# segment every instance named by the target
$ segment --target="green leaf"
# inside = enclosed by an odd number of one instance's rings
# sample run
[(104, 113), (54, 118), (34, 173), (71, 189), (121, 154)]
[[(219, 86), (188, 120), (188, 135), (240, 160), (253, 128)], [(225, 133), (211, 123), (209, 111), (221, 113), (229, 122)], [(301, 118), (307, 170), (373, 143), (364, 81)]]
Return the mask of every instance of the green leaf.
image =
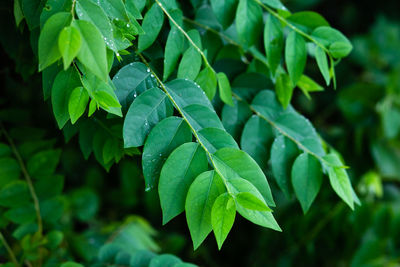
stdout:
[(143, 18), (141, 14), (141, 12), (137, 7), (135, 3), (135, 0), (126, 0), (125, 2), (125, 6), (128, 13), (136, 19), (141, 19)]
[(351, 42), (339, 31), (330, 27), (322, 26), (315, 29), (312, 33), (312, 37), (316, 38), (320, 42), (328, 49), (329, 49), (332, 56), (336, 58), (342, 58), (346, 56), (351, 52), (352, 48)]
[(90, 22), (97, 27), (101, 34), (106, 44), (109, 48), (115, 52), (119, 52), (114, 41), (113, 31), (111, 23), (107, 16), (107, 15), (101, 7), (90, 0), (78, 0), (76, 3), (76, 12), (80, 20), (84, 20)]
[(71, 123), (74, 124), (83, 114), (89, 101), (89, 96), (85, 88), (81, 87), (77, 87), (72, 91), (69, 99), (68, 108), (71, 120)]
[(325, 156), (324, 155), (324, 159), (328, 164), (332, 164), (329, 166), (325, 166), (328, 170), (328, 174), (331, 185), (334, 190), (341, 199), (352, 209), (354, 209), (354, 204), (353, 191), (350, 180), (346, 171), (343, 167), (336, 167), (344, 165), (342, 163), (336, 154), (331, 153)]
[(261, 169), (255, 161), (245, 152), (238, 149), (232, 148), (223, 148), (215, 152), (213, 156), (214, 166), (223, 177), (228, 180), (240, 177), (241, 178), (246, 180), (253, 184), (261, 194), (266, 203), (271, 206), (275, 206), (275, 204), (271, 192), (267, 179)]
[(322, 172), (321, 165), (317, 159), (309, 154), (303, 153), (297, 157), (293, 165), (291, 173), (291, 178), (294, 191), (300, 203), (304, 213), (308, 213), (307, 212), (313, 202), (319, 191), (322, 183)]
[(72, 61), (77, 55), (81, 47), (82, 43), (82, 41), (80, 33), (76, 28), (72, 26), (68, 26), (63, 29), (60, 34), (58, 40), (58, 46), (61, 54), (63, 58), (64, 68), (65, 71), (70, 65)]
[(287, 198), (290, 198), (291, 191), (290, 180), (290, 173), (291, 167), (293, 163), (299, 152), (297, 147), (294, 142), (290, 140), (282, 135), (279, 135), (274, 141), (271, 148), (271, 160), (272, 172), (275, 179), (278, 185), (283, 192)]
[(138, 251), (132, 255), (130, 262), (130, 266), (144, 267), (148, 267), (150, 263), (151, 260), (156, 256), (157, 256), (156, 254), (150, 251), (146, 250), (140, 250)]
[(280, 73), (282, 74), (279, 74), (276, 80), (275, 90), (277, 95), (278, 99), (284, 108), (286, 109), (290, 103), (293, 94), (293, 90), (294, 88), (291, 81), (289, 76), (285, 73)]
[(236, 212), (236, 208), (234, 200), (228, 193), (224, 193), (219, 196), (215, 201), (212, 207), (211, 214), (211, 222), (213, 231), (218, 244), (218, 248), (221, 249), (222, 245), (227, 237), (234, 223)]
[(74, 20), (73, 25), (79, 30), (82, 37), (82, 45), (77, 57), (82, 64), (89, 70), (94, 74), (104, 81), (108, 81), (108, 69), (106, 51), (106, 47), (102, 36), (98, 29), (90, 22), (81, 20)]
[(116, 94), (121, 105), (124, 111), (127, 110), (133, 101), (137, 96), (145, 91), (154, 87), (157, 87), (157, 83), (155, 79), (152, 75), (149, 69), (142, 63), (138, 62), (134, 62), (127, 65), (121, 68), (115, 75), (112, 80), (116, 88), (115, 94)]
[[(259, 211), (251, 209), (246, 208), (236, 201), (236, 208), (239, 213), (245, 218), (250, 221), (258, 225), (265, 227), (270, 228), (277, 231), (282, 231), (273, 216), (271, 210), (265, 211)], [(235, 179), (230, 179), (228, 185), (230, 189), (233, 193), (237, 194), (241, 192), (246, 192), (251, 194), (257, 198), (261, 201), (266, 205), (261, 194), (254, 185), (250, 182), (244, 179), (240, 178), (233, 178)]]
[(195, 178), (200, 174), (208, 169), (208, 162), (206, 154), (202, 147), (196, 143), (187, 143), (180, 146), (172, 152), (166, 161), (161, 171), (158, 190), (159, 193), (161, 206), (163, 214), (163, 224), (165, 224), (173, 218), (185, 210), (185, 199), (190, 186)]
[(231, 135), (230, 135), (224, 130), (217, 128), (207, 127), (209, 128), (204, 128), (199, 131), (198, 132), (198, 136), (200, 140), (211, 154), (222, 148), (227, 147), (237, 148), (238, 150), (238, 146), (237, 144)]
[(55, 62), (61, 57), (58, 44), (58, 38), (60, 33), (71, 21), (71, 14), (67, 12), (59, 12), (48, 19), (40, 33), (39, 40), (38, 48), (39, 62), (39, 71), (41, 71)]
[(209, 99), (211, 100), (215, 97), (217, 83), (217, 79), (216, 75), (214, 71), (211, 67), (208, 66), (202, 70), (199, 74), (196, 79), (196, 81), (206, 94)]
[(237, 8), (238, 0), (211, 0), (211, 6), (216, 17), (224, 29), (228, 28), (233, 22), (234, 21), (236, 8)]
[(221, 72), (220, 71), (217, 75), (218, 84), (219, 90), (219, 94), (222, 101), (227, 104), (231, 106), (233, 106), (232, 93), (231, 87), (228, 79), (225, 73)]
[(247, 209), (261, 211), (271, 211), (271, 209), (262, 201), (251, 193), (249, 192), (239, 192), (235, 197), (238, 204), (239, 204), (245, 208)]
[(311, 11), (301, 11), (303, 12), (298, 12), (293, 14), (287, 18), (289, 22), (307, 33), (311, 33), (315, 28), (322, 26), (329, 26), (329, 23), (319, 14), (315, 12)]
[[(177, 78), (186, 78), (192, 80), (196, 78), (200, 71), (202, 62), (201, 56), (197, 49), (190, 44), (189, 48), (184, 52), (180, 63), (178, 69)], [(189, 36), (198, 48), (202, 49), (201, 38), (199, 32), (196, 30), (191, 30), (187, 32)]]
[(267, 58), (268, 66), (272, 74), (275, 75), (276, 69), (280, 65), (284, 43), (283, 33), (281, 24), (279, 20), (273, 16), (269, 14), (267, 17), (267, 19), (264, 30), (264, 44)]
[(56, 77), (52, 89), (51, 96), (51, 100), (53, 108), (53, 112), (57, 122), (59, 129), (63, 128), (66, 123), (69, 119), (68, 105), (70, 97), (71, 92), (77, 87), (81, 86), (81, 81), (80, 83), (79, 75), (75, 69), (70, 68), (65, 71), (60, 71)]
[(331, 44), (329, 48), (329, 51), (334, 58), (343, 58), (350, 54), (353, 48), (351, 44), (347, 42), (335, 42)]
[(35, 220), (36, 216), (35, 210), (33, 206), (34, 205), (25, 205), (23, 206), (9, 209), (4, 213), (4, 217), (11, 221), (12, 222), (18, 224), (24, 224), (29, 223)]
[(315, 49), (315, 57), (320, 71), (325, 80), (326, 84), (329, 85), (330, 83), (330, 74), (327, 56), (326, 55), (324, 51), (321, 47), (317, 46)]
[(163, 80), (165, 80), (172, 74), (175, 69), (178, 62), (179, 58), (182, 53), (184, 49), (184, 40), (185, 42), (184, 36), (176, 26), (172, 26), (172, 27), (168, 35), (168, 36), (165, 47), (164, 57), (164, 61)]
[(258, 40), (261, 33), (263, 21), (262, 14), (262, 10), (260, 6), (256, 2), (252, 0), (239, 0), (239, 4), (237, 8), (236, 15), (236, 28), (240, 42), (244, 44), (247, 47), (251, 47)]
[(175, 256), (171, 254), (165, 254), (154, 257), (149, 263), (148, 267), (173, 267), (182, 262), (180, 259)]
[(126, 116), (123, 129), (124, 145), (126, 147), (137, 147), (143, 145), (146, 137), (154, 125), (166, 117), (171, 116), (173, 112), (173, 106), (165, 93), (157, 88), (153, 88), (146, 91), (138, 97), (131, 105)]
[(186, 122), (182, 119), (177, 117), (169, 117), (156, 124), (155, 126), (150, 132), (144, 145), (142, 157), (142, 161), (143, 173), (147, 190), (154, 188), (158, 179), (162, 167), (167, 157), (174, 149), (183, 144), (192, 141), (192, 134), (190, 129)]
[(151, 46), (156, 39), (162, 27), (164, 19), (164, 15), (162, 10), (158, 5), (157, 3), (154, 3), (150, 9), (145, 15), (142, 23), (142, 27), (145, 33), (139, 35), (138, 47), (139, 51), (142, 51)]
[(106, 14), (111, 18), (116, 20), (120, 20), (128, 22), (129, 18), (126, 11), (124, 3), (120, 0), (98, 0), (97, 3), (102, 7)]
[(285, 60), (290, 78), (292, 82), (293, 86), (295, 86), (302, 75), (306, 64), (307, 54), (306, 43), (303, 37), (294, 31), (291, 31), (288, 36), (286, 40), (285, 53)]
[(186, 217), (191, 236), (193, 241), (194, 249), (197, 249), (211, 231), (212, 230), (211, 219), (211, 215), (212, 207), (217, 197), (223, 193), (225, 193), (225, 188), (220, 177), (213, 171), (208, 171), (199, 175), (194, 181), (190, 187), (187, 196), (185, 204)]
[(241, 137), (240, 146), (241, 144), (241, 149), (248, 153), (258, 164), (262, 169), (266, 169), (270, 156), (269, 149), (271, 146), (274, 136), (271, 126), (264, 120), (254, 114), (247, 122), (244, 127)]
[(302, 91), (306, 96), (306, 97), (310, 99), (310, 94), (309, 96), (308, 92), (315, 92), (322, 91), (325, 89), (309, 77), (305, 75), (302, 75), (300, 79), (297, 84), (297, 85)]

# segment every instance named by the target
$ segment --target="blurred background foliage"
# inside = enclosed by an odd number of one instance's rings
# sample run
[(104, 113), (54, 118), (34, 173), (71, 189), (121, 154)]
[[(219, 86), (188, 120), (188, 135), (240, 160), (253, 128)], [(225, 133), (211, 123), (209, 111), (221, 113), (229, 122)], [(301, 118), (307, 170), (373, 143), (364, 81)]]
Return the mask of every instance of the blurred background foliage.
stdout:
[[(44, 103), (41, 91), (41, 75), (35, 73), (36, 65), (27, 34), (18, 34), (14, 26), (14, 19), (4, 8), (8, 1), (2, 2), (0, 36), (2, 61), (0, 70), (1, 82), (0, 119), (26, 162), (44, 151), (51, 152), (55, 175), (60, 181), (60, 188), (48, 189), (55, 204), (51, 208), (50, 220), (44, 219), (44, 224), (54, 230), (45, 236), (51, 241), (63, 231), (62, 244), (52, 255), (56, 258), (73, 259), (78, 262), (96, 262), (106, 242), (109, 248), (114, 245), (106, 240), (121, 241), (125, 247), (124, 235), (137, 244), (129, 244), (134, 248), (175, 254), (184, 260), (207, 266), (400, 266), (400, 37), (400, 2), (395, 0), (382, 1), (318, 0), (283, 0), (291, 11), (312, 10), (322, 14), (334, 27), (339, 29), (352, 40), (354, 49), (350, 57), (342, 62), (337, 69), (338, 89), (315, 93), (310, 100), (296, 90), (293, 105), (311, 120), (326, 141), (338, 149), (350, 167), (349, 172), (362, 202), (353, 212), (342, 204), (327, 186), (323, 186), (314, 207), (304, 216), (297, 201), (276, 194), (277, 207), (275, 215), (284, 233), (273, 232), (239, 219), (222, 250), (218, 251), (215, 242), (210, 237), (197, 251), (193, 252), (184, 215), (165, 226), (161, 225), (159, 202), (156, 191), (144, 192), (144, 184), (138, 158), (126, 158), (106, 172), (92, 156), (86, 162), (79, 148), (78, 138), (73, 138), (74, 133), (66, 127), (63, 134), (56, 128), (50, 107)], [(6, 230), (6, 237), (18, 239), (21, 231), (29, 231), (28, 225), (9, 226), (0, 206), (0, 227)], [(0, 169), (1, 174), (14, 175), (20, 169), (11, 170), (15, 160), (6, 147), (6, 140), (2, 132), (0, 147), (0, 161), (10, 160), (9, 169)], [(315, 64), (309, 64), (307, 73), (322, 84), (322, 79)], [(31, 258), (37, 253), (33, 245)], [(39, 200), (47, 202), (47, 194)], [(120, 240), (114, 236), (122, 233)], [(5, 248), (0, 246), (1, 256)]]

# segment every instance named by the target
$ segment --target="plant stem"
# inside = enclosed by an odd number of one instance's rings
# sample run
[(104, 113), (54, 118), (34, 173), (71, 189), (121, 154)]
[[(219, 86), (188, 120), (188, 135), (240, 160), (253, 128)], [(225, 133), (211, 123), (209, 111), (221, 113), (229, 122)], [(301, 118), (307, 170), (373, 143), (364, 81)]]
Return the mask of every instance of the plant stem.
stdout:
[(30, 176), (23, 161), (21, 156), (18, 151), (12, 139), (4, 127), (4, 125), (0, 122), (1, 131), (2, 131), (10, 146), (20, 166), (22, 172), (26, 181), (32, 198), (34, 202), (34, 206), (36, 214), (37, 219), (38, 229), (37, 233), (41, 236), (42, 236), (43, 228), (42, 220), (40, 212), (40, 208), (39, 201), (34, 188), (31, 177)]
[(1, 232), (0, 233), (0, 240), (3, 245), (7, 251), (11, 260), (15, 266), (15, 267), (19, 267), (20, 265), (17, 260), (16, 257), (11, 248), (7, 242), (5, 238)]

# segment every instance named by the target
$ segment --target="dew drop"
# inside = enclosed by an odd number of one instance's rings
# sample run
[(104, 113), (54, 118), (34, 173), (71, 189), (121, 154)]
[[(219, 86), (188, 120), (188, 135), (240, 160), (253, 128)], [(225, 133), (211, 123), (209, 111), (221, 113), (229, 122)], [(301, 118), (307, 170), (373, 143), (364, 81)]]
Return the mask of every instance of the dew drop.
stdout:
[(147, 70), (148, 74), (150, 71), (150, 69), (148, 67)]

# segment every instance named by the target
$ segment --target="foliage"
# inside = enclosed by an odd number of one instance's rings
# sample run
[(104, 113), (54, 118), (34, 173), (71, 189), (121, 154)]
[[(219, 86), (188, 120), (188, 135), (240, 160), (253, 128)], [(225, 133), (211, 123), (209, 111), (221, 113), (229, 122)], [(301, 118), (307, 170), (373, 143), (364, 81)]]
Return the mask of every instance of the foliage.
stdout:
[[(92, 0), (37, 1), (15, 0), (13, 10), (16, 25), (22, 36), (28, 36), (37, 61), (33, 60), (42, 75), (43, 99), (49, 103), (57, 125), (71, 145), (78, 141), (84, 159), (91, 161), (91, 154), (108, 171), (123, 168), (143, 175), (145, 190), (159, 199), (164, 225), (184, 211), (194, 249), (198, 248), (213, 230), (219, 250), (238, 218), (237, 213), (250, 222), (277, 231), (290, 227), (280, 212), (285, 203), (297, 199), (304, 213), (315, 222), (323, 211), (312, 207), (321, 190), (321, 203), (325, 203), (327, 194), (332, 191), (352, 209), (361, 202), (351, 184), (353, 173), (348, 171), (341, 154), (329, 144), (333, 137), (324, 131), (320, 135), (295, 102), (294, 96), (300, 92), (309, 100), (315, 92), (325, 90), (308, 73), (308, 69), (316, 68), (327, 86), (337, 87), (335, 66), (354, 49), (349, 40), (316, 12), (306, 11), (291, 13), (279, 0), (191, 1), (156, 0), (152, 1)], [(55, 148), (55, 142), (45, 141), (44, 135), (12, 145), (14, 137), (7, 130), (12, 121), (5, 120), (3, 128), (4, 154), (1, 159), (5, 180), (0, 185), (0, 203), (3, 207), (4, 226), (16, 242), (9, 250), (11, 261), (30, 262), (36, 265), (64, 262), (63, 266), (75, 266), (74, 260), (97, 266), (108, 264), (139, 266), (190, 266), (171, 254), (155, 255), (161, 249), (153, 242), (154, 232), (141, 218), (120, 218), (99, 224), (93, 219), (99, 207), (98, 193), (89, 188), (77, 189), (71, 193), (63, 193), (63, 177), (55, 174), (62, 151)], [(399, 119), (396, 64), (390, 51), (386, 62), (375, 64), (380, 58), (369, 58), (358, 51), (352, 55), (356, 62), (382, 67), (382, 73), (388, 65), (394, 71), (377, 86), (387, 85), (387, 94), (379, 96), (378, 110), (384, 139), (373, 140), (376, 135), (360, 117), (368, 113), (357, 109), (372, 100), (360, 98), (360, 85), (353, 85), (338, 92), (339, 106), (345, 118), (355, 124), (361, 123), (358, 134), (368, 134), (378, 170), (366, 170), (358, 190), (361, 194), (372, 191), (379, 195), (380, 176), (397, 179)], [(65, 241), (63, 235), (75, 236), (70, 224), (61, 221), (75, 220), (94, 223), (94, 228)], [(17, 63), (17, 71), (27, 79), (37, 67), (22, 66), (13, 47), (5, 45), (7, 52)], [(367, 51), (381, 45), (360, 38), (354, 40), (354, 45), (364, 44)], [(79, 240), (80, 247), (73, 252), (62, 245)], [(24, 155), (24, 142), (31, 142), (32, 148)], [(343, 203), (338, 203), (333, 216), (343, 211)], [(89, 248), (90, 238), (96, 238), (96, 248)], [(20, 227), (32, 227), (16, 236)], [(130, 194), (129, 188), (121, 189), (122, 194)], [(66, 209), (76, 206), (68, 215)], [(153, 199), (148, 206), (157, 206)], [(20, 168), (25, 179), (20, 179)], [(346, 153), (344, 158), (352, 158)]]

